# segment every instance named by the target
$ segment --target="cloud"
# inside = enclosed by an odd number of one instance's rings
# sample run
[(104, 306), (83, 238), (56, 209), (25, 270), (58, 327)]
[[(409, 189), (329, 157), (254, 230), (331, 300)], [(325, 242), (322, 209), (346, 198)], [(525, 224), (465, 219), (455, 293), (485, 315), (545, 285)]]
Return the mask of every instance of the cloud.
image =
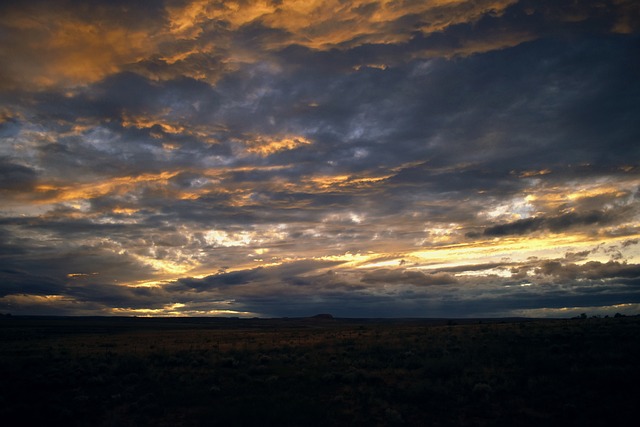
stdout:
[(90, 4), (73, 1), (64, 1), (55, 3), (35, 1), (3, 6), (0, 22), (6, 42), (0, 50), (0, 57), (7, 66), (2, 68), (2, 89), (13, 89), (25, 85), (45, 88), (60, 85), (74, 85), (94, 82), (122, 69), (126, 64), (135, 62), (155, 48), (157, 40), (154, 34), (162, 24), (162, 11), (151, 3), (139, 3), (133, 8), (121, 2), (94, 2)]
[[(463, 56), (516, 46), (524, 42), (567, 32), (633, 33), (640, 27), (631, 1), (607, 2), (607, 7), (599, 7), (591, 1), (573, 2), (544, 1), (535, 3), (513, 0), (451, 1), (418, 3), (394, 3), (375, 1), (305, 3), (297, 1), (272, 2), (246, 1), (236, 4), (196, 0), (183, 2), (139, 2), (134, 5), (117, 2), (80, 2), (68, 0), (55, 3), (30, 1), (3, 7), (0, 23), (9, 42), (0, 51), (0, 57), (7, 59), (3, 74), (5, 87), (14, 89), (27, 84), (41, 88), (66, 87), (95, 82), (111, 74), (127, 70), (135, 71), (157, 80), (173, 79), (179, 75), (214, 83), (248, 64), (272, 60), (272, 54), (299, 47), (318, 53), (348, 53), (342, 56), (348, 67), (394, 65), (420, 57), (442, 57)], [(317, 64), (327, 64), (327, 56)]]
[(590, 250), (584, 250), (586, 251), (574, 252), (567, 252), (564, 257), (565, 260), (571, 262), (581, 261), (588, 258), (587, 257), (594, 251)]
[[(592, 212), (580, 213), (571, 212), (557, 216), (545, 217), (533, 217), (519, 220), (509, 223), (492, 226), (485, 228), (483, 232), (483, 236), (494, 237), (529, 234), (537, 231), (546, 230), (556, 233), (560, 233), (572, 228), (582, 226), (605, 225), (615, 221), (615, 214), (611, 212), (593, 211)], [(467, 236), (472, 237), (476, 235), (472, 233)]]
[(628, 264), (615, 261), (610, 261), (606, 263), (602, 263), (597, 261), (591, 261), (580, 265), (572, 263), (561, 263), (557, 261), (549, 261), (542, 264), (537, 271), (542, 274), (549, 275), (562, 279), (576, 279), (585, 278), (591, 280), (623, 278), (636, 278), (640, 276), (640, 265), (636, 264)]
[(448, 285), (458, 283), (456, 278), (447, 273), (423, 273), (419, 271), (415, 271), (403, 269), (397, 269), (393, 270), (387, 269), (382, 269), (370, 272), (363, 275), (361, 280), (365, 283), (376, 284), (380, 283), (385, 284), (410, 284), (416, 286)]
[(21, 127), (19, 118), (11, 116), (10, 114), (6, 113), (0, 111), (0, 137), (4, 138), (8, 138), (15, 137), (19, 132)]
[(178, 280), (172, 287), (177, 288), (184, 287), (200, 291), (220, 287), (278, 281), (282, 280), (287, 281), (299, 276), (303, 276), (317, 270), (335, 266), (341, 262), (330, 261), (301, 260), (282, 264), (274, 266), (262, 267), (229, 272), (223, 272), (200, 279), (186, 278)]
[(0, 193), (5, 193), (28, 192), (34, 188), (37, 182), (38, 176), (37, 172), (33, 169), (27, 166), (13, 162), (8, 159), (0, 157)]
[(273, 49), (284, 42), (303, 45), (316, 49), (325, 49), (356, 46), (365, 43), (377, 43), (381, 44), (398, 43), (408, 40), (414, 31), (435, 32), (458, 23), (475, 21), (487, 13), (500, 14), (513, 0), (485, 0), (477, 2), (435, 2), (397, 5), (383, 2), (355, 1), (347, 4), (334, 1), (311, 3), (294, 1), (274, 2), (244, 2), (241, 8), (196, 1), (171, 9), (170, 16), (170, 26), (173, 33), (182, 38), (193, 39), (203, 38), (207, 33), (207, 23), (213, 21), (224, 22), (232, 31), (259, 23), (265, 28), (280, 34), (285, 33), (287, 37), (280, 37), (261, 47)]

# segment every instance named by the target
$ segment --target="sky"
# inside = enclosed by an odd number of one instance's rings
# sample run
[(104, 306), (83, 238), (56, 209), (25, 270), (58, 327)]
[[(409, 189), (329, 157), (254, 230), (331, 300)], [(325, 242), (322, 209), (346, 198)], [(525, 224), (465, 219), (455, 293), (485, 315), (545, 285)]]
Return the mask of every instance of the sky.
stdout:
[(562, 317), (640, 313), (640, 6), (636, 0), (404, 0), (140, 1), (25, 1), (0, 4), (0, 312), (16, 314), (71, 315), (294, 317), (326, 313), (339, 317)]

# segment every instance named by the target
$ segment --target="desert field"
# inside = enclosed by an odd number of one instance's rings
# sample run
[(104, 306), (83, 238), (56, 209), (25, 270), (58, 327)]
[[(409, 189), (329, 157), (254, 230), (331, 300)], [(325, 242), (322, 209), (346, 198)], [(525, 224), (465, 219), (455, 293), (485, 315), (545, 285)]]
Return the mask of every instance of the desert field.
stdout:
[(293, 319), (36, 317), (2, 316), (0, 323), (0, 417), (4, 426), (485, 426), (613, 425), (630, 422), (637, 417), (640, 375), (640, 317), (628, 317), (549, 320), (514, 319), (452, 320), (407, 319), (335, 319), (328, 315)]

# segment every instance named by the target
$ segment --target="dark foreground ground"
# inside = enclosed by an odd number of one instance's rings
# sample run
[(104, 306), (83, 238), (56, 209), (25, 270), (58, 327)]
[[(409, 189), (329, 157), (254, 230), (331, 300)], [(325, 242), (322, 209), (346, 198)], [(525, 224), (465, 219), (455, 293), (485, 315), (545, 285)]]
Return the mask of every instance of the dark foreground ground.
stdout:
[(0, 322), (0, 425), (9, 426), (360, 426), (548, 426), (635, 425), (640, 415), (640, 317), (558, 320), (504, 320), (486, 321), (285, 319), (181, 319), (1, 317)]

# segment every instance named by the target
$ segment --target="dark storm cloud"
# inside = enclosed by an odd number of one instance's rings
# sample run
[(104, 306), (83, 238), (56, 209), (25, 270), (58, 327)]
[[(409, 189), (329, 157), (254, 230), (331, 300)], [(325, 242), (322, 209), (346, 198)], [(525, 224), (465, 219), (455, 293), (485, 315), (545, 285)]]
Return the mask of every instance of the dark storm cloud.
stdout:
[[(496, 225), (486, 228), (483, 232), (483, 236), (494, 237), (498, 237), (512, 235), (522, 235), (531, 233), (542, 230), (548, 230), (555, 233), (559, 233), (575, 227), (584, 226), (605, 225), (613, 222), (616, 218), (615, 213), (598, 211), (591, 211), (593, 212), (579, 213), (572, 212), (557, 216), (549, 217), (535, 217), (518, 220), (510, 223)], [(472, 232), (467, 237), (473, 237), (478, 235)]]
[(153, 309), (160, 308), (167, 304), (167, 298), (171, 297), (160, 288), (137, 287), (125, 287), (117, 285), (91, 282), (87, 284), (71, 284), (64, 289), (64, 295), (75, 299), (80, 302), (95, 302), (107, 307), (119, 307), (131, 309), (136, 309), (140, 308), (149, 309)]
[(410, 284), (416, 286), (448, 285), (457, 283), (457, 279), (449, 274), (445, 273), (423, 273), (419, 271), (414, 271), (403, 269), (397, 269), (393, 270), (387, 269), (380, 269), (364, 274), (361, 280), (366, 283), (397, 284)]
[(218, 103), (218, 96), (215, 90), (206, 83), (186, 77), (180, 77), (160, 82), (155, 82), (132, 72), (122, 72), (110, 76), (94, 84), (82, 89), (71, 97), (62, 93), (48, 91), (37, 95), (33, 101), (37, 103), (38, 111), (42, 118), (61, 119), (71, 121), (86, 118), (121, 120), (124, 114), (131, 114), (134, 118), (140, 114), (164, 114), (175, 120), (186, 120), (196, 122), (216, 110)]
[(102, 236), (112, 234), (116, 234), (125, 230), (129, 233), (142, 230), (141, 226), (132, 227), (128, 227), (124, 224), (105, 223), (103, 224), (93, 222), (89, 220), (82, 220), (72, 219), (65, 217), (65, 213), (73, 213), (77, 212), (76, 210), (63, 208), (50, 212), (50, 218), (41, 218), (37, 219), (25, 218), (1, 219), (0, 224), (19, 226), (25, 229), (36, 230), (43, 232), (50, 232), (61, 236), (76, 237), (91, 234), (95, 236)]
[(7, 192), (28, 192), (32, 190), (38, 178), (37, 172), (33, 169), (27, 166), (21, 164), (15, 163), (8, 159), (0, 157), (0, 193)]
[(20, 120), (7, 114), (0, 114), (0, 138), (11, 138), (16, 136), (20, 133), (21, 125)]
[[(20, 268), (13, 268), (9, 269), (4, 269), (0, 270), (0, 279), (2, 282), (2, 287), (0, 287), (0, 297), (14, 294), (47, 295), (58, 294), (64, 289), (64, 282), (58, 278), (48, 276), (44, 274), (34, 274)], [(39, 270), (40, 265), (36, 263), (35, 267)], [(8, 261), (4, 256), (2, 261)]]
[(170, 289), (194, 289), (199, 291), (206, 290), (233, 285), (242, 285), (252, 283), (268, 282), (276, 280), (282, 280), (287, 281), (297, 276), (306, 274), (319, 269), (331, 267), (339, 264), (339, 262), (327, 261), (304, 260), (300, 261), (292, 262), (272, 267), (258, 267), (253, 269), (249, 269), (230, 272), (224, 272), (201, 279), (185, 278), (180, 280), (168, 288)]
[[(535, 310), (587, 306), (615, 305), (625, 302), (633, 303), (640, 301), (640, 293), (635, 288), (637, 265), (626, 269), (620, 265), (605, 263), (597, 263), (586, 268), (593, 272), (603, 267), (608, 272), (601, 276), (592, 274), (579, 277), (555, 277), (556, 281), (542, 280), (549, 275), (538, 273), (527, 280), (516, 281), (507, 279), (501, 282), (495, 277), (474, 276), (467, 278), (456, 278), (454, 283), (446, 279), (448, 286), (416, 286), (408, 288), (396, 285), (409, 283), (411, 278), (407, 276), (398, 281), (392, 270), (379, 270), (384, 274), (374, 275), (364, 272), (351, 277), (329, 271), (321, 275), (291, 277), (283, 283), (277, 286), (268, 280), (249, 280), (242, 286), (216, 285), (217, 297), (233, 298), (235, 308), (268, 316), (306, 316), (314, 312), (328, 311), (338, 316), (353, 317), (458, 317), (494, 315), (498, 316), (513, 315), (521, 310)], [(186, 300), (189, 296), (184, 288), (170, 287), (174, 299)], [(447, 273), (437, 272), (424, 275), (435, 277), (450, 277)], [(311, 285), (316, 287), (313, 295), (300, 291)], [(374, 276), (383, 280), (362, 286)], [(381, 288), (380, 284), (395, 285)], [(184, 293), (178, 297), (174, 292)]]
[[(16, 227), (17, 222), (4, 220), (0, 226), (6, 230), (2, 235), (3, 239), (0, 245), (0, 265), (5, 266), (3, 285), (11, 289), (9, 293), (29, 293), (42, 294), (46, 288), (51, 294), (56, 294), (56, 286), (62, 289), (64, 285), (73, 281), (76, 274), (81, 278), (90, 278), (121, 283), (153, 275), (154, 269), (137, 261), (131, 254), (125, 253), (118, 254), (113, 245), (104, 241), (90, 246), (75, 233), (101, 240), (101, 234), (110, 235), (109, 231), (101, 231), (95, 227), (85, 227), (81, 229), (74, 225), (68, 230), (47, 223), (53, 234), (45, 228), (36, 227), (37, 233), (24, 234), (21, 229)], [(33, 287), (40, 289), (36, 292)]]
[(511, 264), (508, 262), (498, 262), (494, 263), (473, 264), (450, 267), (439, 268), (438, 271), (441, 272), (452, 273), (471, 272), (494, 269), (497, 268), (502, 268), (506, 269)]
[[(325, 153), (339, 170), (356, 171), (385, 164), (397, 164), (418, 158), (430, 158), (429, 167), (471, 162), (483, 165), (475, 174), (484, 177), (485, 188), (508, 182), (503, 179), (512, 169), (525, 170), (539, 166), (564, 165), (568, 162), (618, 162), (635, 150), (633, 143), (639, 136), (628, 120), (639, 115), (631, 94), (640, 90), (630, 75), (624, 78), (626, 85), (610, 86), (605, 74), (626, 75), (635, 48), (633, 43), (605, 37), (594, 41), (598, 48), (594, 53), (592, 44), (575, 44), (568, 41), (544, 40), (524, 44), (510, 49), (459, 59), (455, 62), (435, 60), (385, 70), (369, 69), (347, 73), (330, 82), (325, 74), (317, 77), (303, 70), (282, 80), (276, 75), (271, 78), (262, 77), (269, 86), (255, 110), (225, 111), (230, 123), (241, 123), (241, 117), (254, 116), (251, 126), (254, 130), (268, 131), (275, 126), (268, 119), (274, 117), (278, 126), (302, 130), (317, 143), (312, 151), (281, 155), (305, 161), (298, 155)], [(459, 187), (481, 185), (468, 170), (469, 176), (459, 178), (453, 173), (430, 179), (440, 186), (460, 182)], [(578, 114), (583, 116), (588, 112), (589, 116), (571, 123), (580, 122), (581, 128), (574, 128), (563, 118)], [(319, 106), (298, 111), (290, 109), (305, 102), (315, 101)], [(354, 159), (355, 148), (361, 148), (366, 155)], [(413, 178), (423, 182), (428, 178), (422, 173)], [(228, 86), (225, 91), (242, 91)], [(528, 58), (537, 58), (533, 66)]]
[(538, 268), (537, 272), (542, 274), (549, 275), (562, 279), (574, 279), (585, 278), (591, 280), (625, 278), (635, 278), (640, 277), (640, 265), (636, 264), (629, 264), (612, 261), (605, 263), (594, 261), (590, 261), (584, 264), (563, 263), (556, 261), (549, 261), (544, 263)]

